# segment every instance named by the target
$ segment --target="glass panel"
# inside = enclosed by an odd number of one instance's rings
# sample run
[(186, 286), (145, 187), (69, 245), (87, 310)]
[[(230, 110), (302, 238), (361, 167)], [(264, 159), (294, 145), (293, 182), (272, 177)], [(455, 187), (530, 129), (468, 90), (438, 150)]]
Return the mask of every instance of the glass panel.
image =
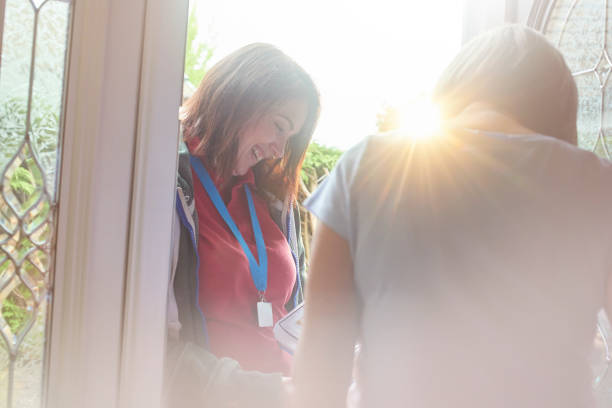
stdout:
[[(546, 26), (545, 34), (561, 51), (574, 75), (579, 93), (578, 124), (578, 146), (594, 152), (602, 157), (612, 158), (612, 82), (609, 77), (612, 70), (612, 61), (610, 57), (612, 41), (612, 28), (610, 18), (612, 11), (608, 0), (566, 0), (556, 2)], [(598, 331), (595, 339), (591, 365), (593, 370), (595, 394), (598, 407), (612, 407), (612, 379), (610, 363), (612, 358), (610, 351), (611, 332), (609, 323), (602, 310), (598, 318)]]
[(46, 186), (51, 196), (55, 194), (55, 175), (57, 162), (58, 142), (58, 136), (62, 99), (63, 81), (67, 36), (68, 14), (68, 4), (61, 1), (52, 1), (45, 4), (40, 10), (39, 15), (36, 51), (36, 60), (34, 76), (34, 89), (31, 108), (32, 112), (31, 142), (44, 171)]
[(32, 360), (32, 356), (37, 354), (41, 344), (45, 342), (45, 326), (47, 302), (43, 302), (37, 314), (36, 321), (22, 343), (20, 352), (15, 365), (14, 407), (41, 407), (42, 398), (40, 387), (40, 382), (31, 380), (36, 379), (43, 378), (43, 365), (37, 360)]
[(599, 85), (599, 81), (593, 72), (574, 77), (579, 91), (578, 125), (578, 145), (588, 150), (594, 150), (600, 128), (602, 107), (601, 102), (601, 91)]
[(34, 408), (42, 406), (44, 383), (44, 358), (52, 277), (53, 241), (55, 230), (57, 170), (65, 67), (71, 3), (65, 0), (7, 0), (6, 4), (0, 72), (0, 407)]
[[(563, 53), (572, 72), (577, 72), (593, 68), (598, 62), (603, 45), (604, 27), (604, 17), (603, 10), (606, 0), (573, 0), (571, 1), (559, 1), (552, 13), (546, 27), (546, 35)], [(588, 23), (588, 30), (584, 29)]]
[(612, 60), (609, 53), (612, 32), (609, 28), (610, 5), (607, 0), (567, 0), (556, 2), (546, 26), (545, 35), (558, 46), (575, 76), (579, 92), (578, 139), (579, 146), (607, 158), (612, 157), (612, 141), (608, 124), (610, 116), (610, 89), (612, 83), (609, 79), (612, 68)]
[[(612, 82), (609, 78), (612, 68), (612, 61), (610, 57), (610, 46), (612, 42), (612, 31), (608, 17), (612, 14), (607, 0), (568, 0), (556, 2), (546, 26), (545, 34), (561, 51), (574, 75), (579, 93), (578, 124), (578, 146), (594, 152), (602, 157), (612, 158), (612, 115)], [(595, 394), (598, 408), (612, 406), (612, 375), (610, 375), (610, 326), (602, 310), (598, 318), (598, 331), (595, 339), (591, 365), (593, 370)]]
[(0, 162), (0, 170), (6, 165), (23, 140), (24, 126), (26, 119), (26, 102), (28, 95), (30, 67), (34, 22), (34, 11), (27, 1), (19, 0), (7, 0), (6, 3), (1, 62), (0, 69), (0, 116), (0, 143), (1, 147)]

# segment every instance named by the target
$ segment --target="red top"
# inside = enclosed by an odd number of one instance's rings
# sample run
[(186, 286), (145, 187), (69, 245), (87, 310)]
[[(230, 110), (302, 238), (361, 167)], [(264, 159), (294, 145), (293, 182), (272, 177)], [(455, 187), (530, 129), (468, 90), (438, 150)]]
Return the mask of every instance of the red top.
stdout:
[[(290, 374), (291, 356), (279, 347), (273, 335), (272, 327), (262, 328), (258, 327), (256, 308), (259, 296), (251, 275), (247, 258), (237, 240), (216, 209), (193, 169), (194, 192), (199, 228), (198, 252), (200, 259), (199, 272), (199, 304), (206, 319), (211, 351), (218, 357), (230, 357), (237, 360), (244, 369)], [(256, 247), (244, 186), (248, 183), (253, 193), (253, 200), (267, 250), (268, 264), (268, 282), (264, 300), (271, 303), (275, 322), (286, 314), (284, 306), (290, 299), (296, 278), (295, 266), (287, 240), (270, 215), (266, 201), (255, 192), (253, 173), (250, 169), (246, 175), (232, 178), (232, 185), (219, 192), (230, 214), (256, 260), (260, 259)], [(209, 170), (210, 177), (219, 189), (220, 180)]]

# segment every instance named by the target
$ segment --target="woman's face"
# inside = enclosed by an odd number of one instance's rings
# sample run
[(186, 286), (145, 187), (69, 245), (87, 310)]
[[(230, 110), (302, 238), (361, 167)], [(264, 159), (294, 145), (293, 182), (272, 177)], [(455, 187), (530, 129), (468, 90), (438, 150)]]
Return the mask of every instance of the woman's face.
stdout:
[(245, 131), (240, 135), (237, 156), (232, 174), (236, 176), (244, 175), (249, 169), (262, 160), (282, 157), (289, 138), (300, 132), (305, 121), (307, 113), (307, 104), (301, 100), (293, 99), (275, 106), (257, 120), (247, 126)]

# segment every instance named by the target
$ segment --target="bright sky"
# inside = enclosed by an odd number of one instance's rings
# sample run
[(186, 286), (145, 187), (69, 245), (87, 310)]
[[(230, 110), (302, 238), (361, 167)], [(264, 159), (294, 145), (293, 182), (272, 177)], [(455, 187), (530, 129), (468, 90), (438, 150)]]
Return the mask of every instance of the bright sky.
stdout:
[(226, 0), (218, 1), (190, 0), (197, 3), (200, 34), (206, 42), (216, 46), (213, 62), (240, 47), (252, 42), (268, 42), (277, 46), (293, 58), (309, 72), (319, 87), (322, 100), (322, 113), (314, 139), (324, 144), (345, 149), (376, 130), (376, 115), (387, 104), (399, 107), (411, 105), (431, 91), (438, 75), (460, 47), (463, 0), (400, 1), (396, 0), (365, 1), (361, 0), (257, 0)]

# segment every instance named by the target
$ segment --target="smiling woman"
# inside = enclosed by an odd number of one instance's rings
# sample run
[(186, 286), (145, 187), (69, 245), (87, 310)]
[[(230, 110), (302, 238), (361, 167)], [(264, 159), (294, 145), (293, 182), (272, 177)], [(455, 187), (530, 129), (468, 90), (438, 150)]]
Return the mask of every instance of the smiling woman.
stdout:
[[(279, 347), (272, 333), (272, 325), (287, 313), (286, 307), (294, 307), (301, 299), (301, 274), (303, 267), (303, 252), (299, 237), (299, 217), (294, 206), (299, 171), (319, 114), (319, 95), (313, 82), (305, 70), (272, 45), (258, 43), (246, 46), (227, 56), (209, 70), (192, 97), (186, 102), (181, 114), (185, 147), (179, 159), (174, 269), (174, 283), (169, 298), (170, 354), (182, 356), (195, 345), (199, 351), (190, 355), (207, 355), (207, 349), (219, 358), (228, 357), (239, 362), (244, 369), (289, 374), (291, 366), (291, 356)], [(259, 382), (265, 389), (259, 391), (260, 397), (269, 400), (280, 396), (280, 375)], [(246, 387), (226, 397), (232, 399), (247, 391)], [(178, 363), (176, 371), (189, 371)], [(211, 369), (205, 373), (212, 375), (219, 369)]]
[[(239, 149), (246, 149), (255, 156), (261, 154), (261, 158), (272, 158), (272, 147), (279, 157), (281, 152), (286, 154), (276, 160), (268, 160), (254, 168), (255, 174), (266, 173), (261, 179), (267, 189), (281, 199), (290, 191), (295, 191), (299, 167), (313, 132), (319, 112), (319, 99), (318, 92), (308, 74), (283, 53), (271, 45), (259, 43), (248, 45), (227, 56), (211, 68), (192, 97), (185, 103), (181, 115), (185, 140), (194, 144), (193, 153), (200, 156), (218, 172), (220, 177), (227, 180), (236, 172), (238, 164), (242, 166), (241, 171), (248, 170), (242, 161), (245, 152)], [(289, 121), (284, 126), (304, 125), (290, 130), (292, 136), (289, 140), (287, 135), (281, 135), (275, 142), (272, 132), (278, 131), (278, 126), (282, 127), (281, 134), (288, 130), (281, 124), (283, 117)], [(256, 151), (250, 152), (255, 146), (263, 142)]]
[(293, 99), (273, 107), (266, 114), (249, 124), (239, 139), (236, 161), (232, 174), (241, 176), (262, 160), (277, 159), (283, 156), (289, 138), (299, 134), (305, 122), (308, 109), (306, 102), (299, 99)]

